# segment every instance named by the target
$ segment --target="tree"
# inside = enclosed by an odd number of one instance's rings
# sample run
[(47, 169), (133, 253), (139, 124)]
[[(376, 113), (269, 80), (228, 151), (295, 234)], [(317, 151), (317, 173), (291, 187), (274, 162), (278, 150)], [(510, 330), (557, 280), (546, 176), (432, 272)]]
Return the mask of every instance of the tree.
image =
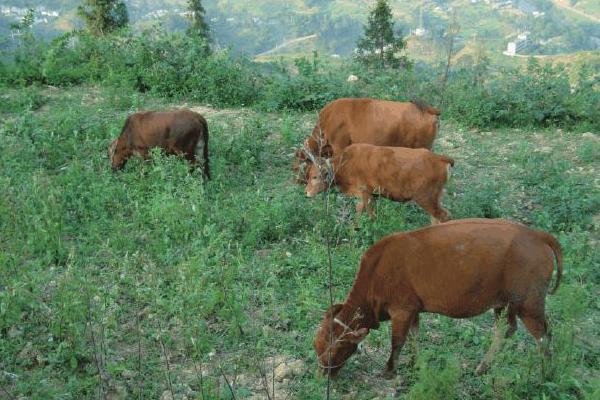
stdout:
[(402, 37), (401, 32), (394, 32), (394, 23), (390, 7), (387, 0), (377, 0), (376, 5), (369, 15), (367, 24), (364, 27), (364, 36), (357, 41), (356, 59), (364, 65), (382, 68), (390, 67), (395, 68), (403, 67), (409, 65), (407, 57), (398, 53), (406, 48), (406, 43)]
[(77, 12), (80, 17), (84, 19), (88, 30), (95, 35), (103, 35), (111, 32), (117, 29), (127, 26), (129, 20), (126, 6), (123, 0), (83, 0), (83, 4), (79, 6)]
[(195, 35), (199, 36), (207, 41), (210, 41), (210, 29), (204, 18), (205, 18), (205, 10), (202, 5), (200, 0), (187, 0), (189, 16), (191, 23), (186, 32), (191, 35)]

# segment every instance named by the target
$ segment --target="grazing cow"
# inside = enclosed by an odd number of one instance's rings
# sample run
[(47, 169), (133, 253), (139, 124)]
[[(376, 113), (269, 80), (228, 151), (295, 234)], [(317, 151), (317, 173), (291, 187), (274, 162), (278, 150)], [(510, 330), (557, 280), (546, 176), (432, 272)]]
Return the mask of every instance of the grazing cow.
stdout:
[(297, 182), (306, 183), (305, 173), (310, 164), (312, 156), (329, 158), (340, 153), (344, 148), (354, 143), (364, 143), (385, 146), (431, 149), (438, 129), (440, 111), (421, 102), (397, 102), (364, 98), (342, 98), (329, 103), (320, 111), (317, 123), (311, 134), (304, 143), (304, 148), (295, 152), (296, 159), (293, 164), (293, 170), (298, 172)]
[(353, 286), (344, 303), (331, 306), (324, 316), (315, 336), (314, 345), (322, 372), (336, 374), (371, 329), (377, 329), (381, 321), (392, 320), (391, 353), (384, 374), (388, 378), (395, 375), (399, 352), (409, 332), (416, 333), (420, 314), (424, 312), (441, 314), (454, 318), (466, 318), (479, 315), (490, 309), (494, 309), (496, 323), (493, 344), (475, 371), (479, 374), (488, 370), (494, 354), (499, 349), (503, 336), (498, 319), (505, 310), (508, 323), (506, 337), (513, 334), (517, 328), (516, 317), (519, 317), (547, 356), (549, 335), (545, 311), (545, 298), (554, 268), (554, 258), (557, 264), (556, 282), (550, 294), (558, 288), (562, 273), (562, 256), (559, 242), (551, 234), (530, 229), (522, 225), (499, 219), (466, 219), (453, 221), (409, 232), (393, 234), (378, 241), (363, 255)]
[(198, 163), (197, 156), (202, 156), (203, 171), (206, 178), (210, 179), (210, 174), (208, 152), (208, 141), (209, 135), (207, 122), (201, 114), (188, 110), (180, 110), (169, 112), (140, 112), (130, 115), (127, 119), (120, 135), (109, 147), (109, 156), (113, 169), (121, 169), (132, 155), (140, 155), (148, 159), (150, 148), (157, 147), (163, 148), (167, 154), (181, 154), (194, 165)]
[(346, 194), (356, 196), (363, 200), (356, 206), (359, 215), (365, 207), (370, 216), (374, 216), (372, 204), (373, 192), (395, 201), (404, 201), (413, 200), (425, 210), (432, 217), (432, 223), (445, 222), (450, 218), (448, 211), (441, 206), (440, 199), (449, 176), (449, 168), (455, 163), (452, 159), (442, 155), (437, 155), (426, 149), (414, 149), (399, 147), (386, 147), (367, 144), (354, 144), (345, 148), (339, 156), (334, 157), (331, 161), (318, 158), (310, 165), (308, 173), (308, 182), (305, 189), (306, 196), (311, 197), (335, 184)]

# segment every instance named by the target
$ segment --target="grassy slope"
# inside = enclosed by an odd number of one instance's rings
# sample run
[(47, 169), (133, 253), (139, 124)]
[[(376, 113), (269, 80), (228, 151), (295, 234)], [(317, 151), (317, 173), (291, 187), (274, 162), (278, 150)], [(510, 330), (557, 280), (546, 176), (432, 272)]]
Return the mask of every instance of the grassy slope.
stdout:
[[(176, 105), (138, 94), (82, 87), (65, 91), (34, 89), (5, 91), (2, 100), (0, 172), (0, 310), (0, 398), (96, 398), (100, 389), (114, 398), (157, 398), (170, 388), (191, 398), (226, 398), (229, 394), (219, 368), (235, 383), (238, 398), (252, 395), (262, 399), (259, 369), (271, 374), (271, 356), (281, 356), (304, 362), (304, 372), (276, 385), (277, 398), (324, 398), (326, 381), (314, 376), (315, 356), (311, 346), (313, 332), (327, 304), (326, 237), (332, 237), (335, 300), (342, 300), (352, 282), (359, 257), (370, 244), (389, 233), (427, 225), (428, 216), (413, 205), (379, 201), (377, 221), (360, 220), (360, 230), (353, 229), (354, 202), (332, 193), (331, 216), (326, 214), (323, 199), (304, 199), (301, 187), (291, 184), (289, 152), (309, 133), (314, 116), (289, 113), (261, 114), (246, 110), (203, 110), (210, 123), (213, 182), (202, 183), (198, 174), (188, 174), (186, 163), (171, 157), (157, 157), (151, 164), (132, 160), (123, 173), (111, 173), (105, 150), (130, 110), (172, 107)], [(369, 335), (363, 353), (354, 356), (333, 386), (334, 398), (368, 399), (395, 395), (426, 399), (447, 398), (497, 399), (502, 398), (540, 398), (563, 399), (592, 397), (591, 379), (600, 370), (599, 175), (599, 138), (553, 130), (534, 132), (515, 130), (480, 132), (465, 130), (444, 121), (436, 149), (457, 159), (445, 203), (455, 217), (498, 216), (522, 221), (557, 234), (564, 247), (566, 272), (560, 291), (548, 299), (548, 311), (554, 330), (554, 360), (549, 381), (541, 385), (536, 347), (522, 327), (506, 345), (492, 371), (481, 379), (472, 373), (491, 340), (491, 314), (464, 321), (423, 315), (419, 342), (422, 370), (409, 370), (403, 362), (398, 379), (386, 382), (378, 375), (389, 353), (389, 323)]]

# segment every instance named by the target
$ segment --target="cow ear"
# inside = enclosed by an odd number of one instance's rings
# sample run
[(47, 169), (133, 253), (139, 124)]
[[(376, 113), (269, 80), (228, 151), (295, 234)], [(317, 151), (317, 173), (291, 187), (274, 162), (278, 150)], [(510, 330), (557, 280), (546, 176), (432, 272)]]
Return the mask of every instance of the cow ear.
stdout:
[(299, 160), (304, 161), (308, 159), (306, 152), (302, 149), (296, 149), (294, 154)]
[(333, 157), (333, 149), (331, 145), (327, 143), (324, 143), (321, 148), (321, 150), (320, 154), (322, 157), (329, 158)]
[(367, 335), (370, 331), (366, 328), (360, 328), (360, 329), (353, 331), (347, 335), (347, 340), (354, 344), (357, 344), (364, 340)]
[(341, 310), (343, 306), (343, 304), (341, 303), (337, 303), (330, 306), (326, 313), (326, 315), (328, 318), (332, 318), (336, 316)]

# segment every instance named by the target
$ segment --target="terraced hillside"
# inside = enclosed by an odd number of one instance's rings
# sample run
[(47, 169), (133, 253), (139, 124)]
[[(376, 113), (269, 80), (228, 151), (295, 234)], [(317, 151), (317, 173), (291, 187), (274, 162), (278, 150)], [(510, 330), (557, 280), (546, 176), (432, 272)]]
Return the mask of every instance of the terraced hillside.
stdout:
[[(407, 35), (420, 27), (410, 54), (415, 58), (431, 61), (430, 53), (438, 54), (445, 43), (444, 34), (455, 13), (460, 32), (457, 43), (458, 49), (482, 46), (495, 58), (499, 59), (509, 40), (514, 40), (518, 33), (529, 32), (530, 45), (524, 52), (528, 54), (555, 54), (600, 48), (600, 24), (592, 18), (598, 18), (597, 1), (580, 0), (573, 6), (562, 0), (391, 0), (398, 27)], [(267, 52), (290, 40), (318, 34), (318, 39), (301, 48), (301, 52), (308, 53), (315, 49), (325, 53), (349, 55), (353, 50), (373, 1), (323, 0), (295, 0), (284, 2), (273, 0), (244, 1), (240, 0), (219, 0), (204, 3), (217, 44), (224, 47), (232, 46), (235, 51), (253, 55)], [(133, 25), (140, 29), (160, 24), (165, 29), (183, 29), (185, 23), (185, 0), (127, 0), (127, 5)], [(26, 6), (39, 7), (37, 29), (41, 35), (54, 35), (81, 25), (75, 16), (76, 0), (27, 0)], [(1, 16), (0, 33), (8, 33), (8, 24), (16, 19), (25, 9), (24, 2), (16, 0), (0, 0), (0, 6), (4, 10)], [(289, 48), (276, 54), (296, 53), (299, 49)]]

